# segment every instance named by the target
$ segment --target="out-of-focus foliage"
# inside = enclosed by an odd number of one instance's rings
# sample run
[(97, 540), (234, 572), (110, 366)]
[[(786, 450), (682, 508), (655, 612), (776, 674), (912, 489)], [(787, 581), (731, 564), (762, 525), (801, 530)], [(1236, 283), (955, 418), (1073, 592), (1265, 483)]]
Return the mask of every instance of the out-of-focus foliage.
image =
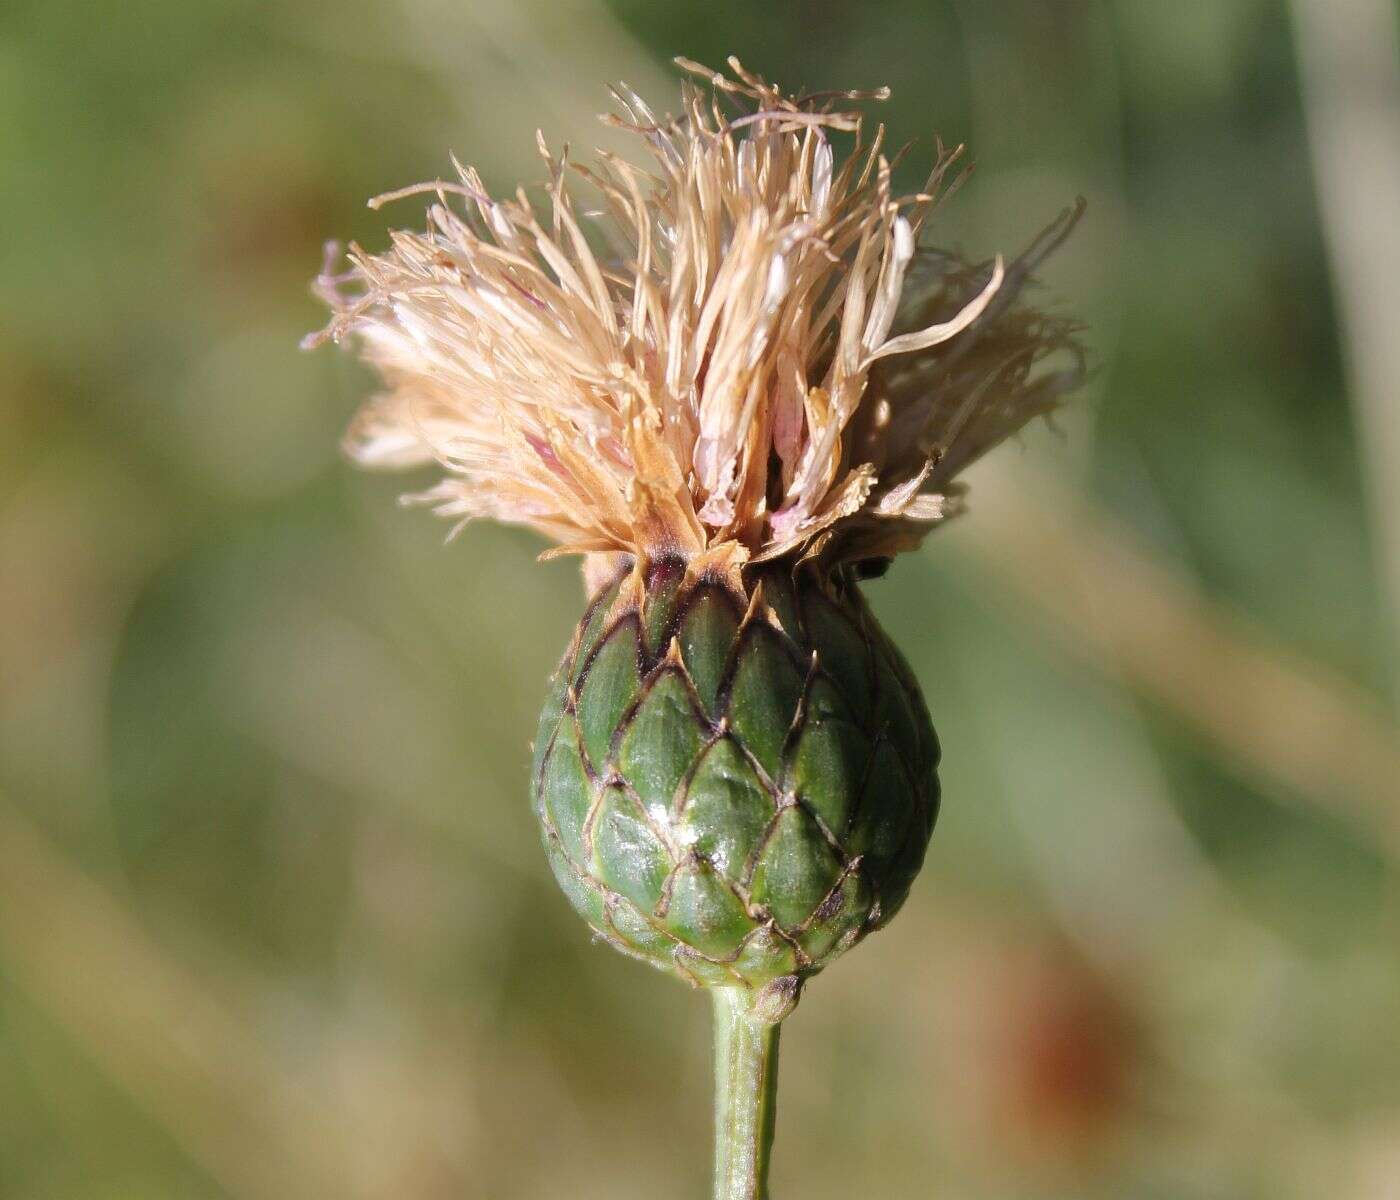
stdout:
[[(336, 455), (340, 427), (369, 382), (345, 355), (297, 353), (297, 338), (324, 317), (305, 289), (326, 236), (384, 239), (364, 197), (445, 171), (453, 149), (499, 187), (538, 176), (533, 126), (586, 147), (614, 77), (667, 105), (671, 53), (718, 63), (728, 52), (793, 87), (892, 85), (891, 140), (969, 141), (978, 172), (932, 227), (971, 254), (1015, 249), (1080, 191), (1091, 215), (1049, 273), (1046, 292), (1087, 317), (1099, 372), (1060, 440), (1037, 431), (973, 492), (973, 512), (868, 590), (921, 677), (945, 746), (945, 807), (925, 874), (901, 918), (815, 984), (788, 1026), (774, 1191), (808, 1197), (1383, 1197), (1400, 1186), (1400, 915), (1395, 907), (1396, 791), (1325, 786), (1338, 764), (1382, 781), (1393, 750), (1393, 625), (1381, 599), (1311, 170), (1289, 13), (1276, 0), (834, 3), (448, 0), (6, 0), (0, 31), (0, 1193), (10, 1200), (701, 1196), (708, 1148), (705, 1006), (674, 983), (589, 944), (550, 879), (527, 806), (527, 744), (546, 679), (583, 603), (572, 564), (537, 564), (527, 535), (480, 526), (444, 550), (438, 523), (390, 503), (400, 481), (351, 476)], [(1236, 634), (1317, 701), (1281, 706), (1270, 689), (1213, 708), (1215, 646), (1162, 645), (1158, 607), (1101, 615), (1139, 639), (1121, 655), (1064, 615), (1058, 560), (1017, 572), (1005, 522), (979, 518), (979, 488), (1064, 514), (1066, 536), (1126, 538), (1233, 647)], [(1111, 584), (1132, 560), (1111, 538), (1100, 560)], [(1379, 735), (1337, 748), (1366, 721)]]

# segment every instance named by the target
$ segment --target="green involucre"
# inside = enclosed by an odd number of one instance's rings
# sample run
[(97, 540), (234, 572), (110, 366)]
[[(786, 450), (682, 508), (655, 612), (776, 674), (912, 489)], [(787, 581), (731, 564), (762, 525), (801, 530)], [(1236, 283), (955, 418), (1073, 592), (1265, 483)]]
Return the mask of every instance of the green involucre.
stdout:
[(534, 800), (552, 867), (569, 900), (599, 935), (620, 949), (700, 985), (758, 987), (784, 975), (810, 975), (895, 915), (920, 868), (938, 810), (938, 744), (921, 694), (901, 656), (881, 631), (850, 580), (773, 568), (746, 573), (743, 592), (718, 579), (685, 580), (682, 564), (662, 562), (650, 566), (641, 605), (628, 603), (625, 572), (595, 596), (553, 678), (535, 743)]

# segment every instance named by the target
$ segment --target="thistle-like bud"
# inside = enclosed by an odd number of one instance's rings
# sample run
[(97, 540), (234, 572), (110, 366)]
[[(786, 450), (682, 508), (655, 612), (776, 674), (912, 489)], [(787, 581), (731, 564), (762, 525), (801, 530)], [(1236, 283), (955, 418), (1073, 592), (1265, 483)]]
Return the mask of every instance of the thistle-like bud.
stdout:
[(627, 567), (593, 599), (555, 676), (535, 744), (535, 801), (553, 871), (572, 903), (600, 936), (622, 950), (698, 984), (760, 988), (814, 973), (898, 911), (923, 861), (938, 807), (937, 741), (916, 682), (848, 579), (786, 564), (762, 566), (731, 580), (671, 560), (651, 563), (641, 575)]
[[(917, 242), (959, 152), (940, 153), (924, 190), (895, 198), (881, 129), (867, 140), (862, 117), (843, 107), (884, 93), (788, 96), (731, 60), (733, 78), (681, 61), (703, 84), (683, 88), (680, 116), (661, 118), (623, 88), (616, 123), (635, 132), (652, 161), (648, 170), (611, 155), (583, 167), (539, 144), (547, 175), (542, 197), (492, 198), (475, 170), (398, 194), (435, 193), (423, 233), (396, 232), (388, 252), (350, 251), (350, 272), (319, 281), (334, 314), (324, 337), (353, 336), (386, 385), (351, 427), (348, 452), (366, 466), (440, 465), (444, 477), (415, 498), (460, 523), (483, 515), (532, 527), (557, 543), (549, 554), (582, 553), (591, 600), (552, 681), (535, 745), (533, 797), (553, 871), (575, 907), (608, 943), (697, 984), (747, 992), (758, 1025), (783, 1019), (807, 978), (895, 914), (919, 871), (938, 810), (938, 745), (918, 684), (863, 602), (857, 583), (962, 509), (959, 471), (1039, 414), (1049, 413), (1083, 373), (1072, 325), (1022, 303), (1022, 285), (1078, 218), (1068, 210), (1016, 260), (967, 263)], [(1062, 351), (1063, 369), (1040, 365)]]

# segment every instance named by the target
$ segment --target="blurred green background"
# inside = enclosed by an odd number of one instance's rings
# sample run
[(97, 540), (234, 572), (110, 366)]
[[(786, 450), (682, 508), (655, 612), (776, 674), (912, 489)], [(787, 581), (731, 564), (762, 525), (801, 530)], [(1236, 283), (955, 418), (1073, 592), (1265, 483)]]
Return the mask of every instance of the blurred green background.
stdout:
[(821, 978), (787, 1026), (774, 1188), (779, 1197), (1400, 1197), (1400, 754), (1394, 710), (1400, 538), (1400, 104), (1392, 0), (892, 0), (886, 3), (599, 0), (6, 0), (0, 18), (0, 1198), (13, 1200), (703, 1196), (709, 1145), (706, 1004), (674, 983), (591, 943), (550, 880), (526, 801), (527, 742), (546, 678), (583, 604), (573, 564), (537, 565), (530, 535), (480, 526), (443, 549), (444, 525), (391, 503), (405, 481), (352, 474), (338, 458), (338, 434), (369, 381), (348, 356), (295, 348), (324, 317), (306, 289), (327, 236), (383, 244), (385, 222), (418, 223), (414, 202), (370, 214), (365, 197), (448, 170), (453, 149), (498, 188), (539, 177), (534, 127), (582, 148), (617, 136), (594, 123), (615, 78), (671, 108), (677, 52), (720, 66), (727, 53), (794, 88), (892, 85), (892, 140), (922, 139), (903, 183), (913, 186), (934, 134), (969, 144), (978, 172), (933, 224), (932, 236), (976, 254), (1015, 250), (1079, 192), (1090, 216), (1047, 273), (1044, 297), (1087, 319), (1098, 371), (1076, 408), (974, 473), (973, 511), (868, 590), (873, 605), (918, 669), (945, 745), (945, 808), (925, 874), (900, 920)]

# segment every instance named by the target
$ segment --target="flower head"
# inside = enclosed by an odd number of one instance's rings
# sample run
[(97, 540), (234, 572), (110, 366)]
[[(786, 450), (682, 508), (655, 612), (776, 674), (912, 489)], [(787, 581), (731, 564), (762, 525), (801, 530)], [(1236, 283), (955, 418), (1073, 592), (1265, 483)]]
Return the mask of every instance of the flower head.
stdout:
[[(445, 476), (414, 499), (461, 523), (483, 516), (532, 527), (557, 543), (553, 551), (740, 564), (789, 556), (836, 564), (890, 557), (960, 510), (959, 471), (1057, 402), (1083, 375), (1071, 323), (1030, 308), (1019, 297), (1034, 267), (1069, 233), (1083, 205), (1066, 212), (1018, 259), (977, 264), (918, 246), (919, 235), (960, 153), (941, 150), (923, 191), (896, 198), (881, 127), (867, 140), (862, 117), (839, 106), (888, 94), (846, 92), (790, 97), (731, 59), (732, 78), (677, 59), (701, 84), (685, 83), (679, 116), (660, 118), (625, 87), (614, 92), (626, 117), (605, 118), (635, 133), (651, 158), (647, 169), (605, 152), (584, 166), (538, 142), (547, 173), (542, 197), (492, 198), (476, 170), (455, 162), (457, 180), (424, 184), (371, 202), (433, 193), (424, 232), (396, 232), (383, 254), (350, 247), (350, 272), (319, 278), (333, 318), (309, 343), (351, 335), (385, 384), (346, 435), (349, 454), (364, 466), (397, 468), (438, 463)], [(1041, 366), (1057, 351), (1067, 352), (1061, 370)], [(855, 143), (843, 158), (833, 143)]]

